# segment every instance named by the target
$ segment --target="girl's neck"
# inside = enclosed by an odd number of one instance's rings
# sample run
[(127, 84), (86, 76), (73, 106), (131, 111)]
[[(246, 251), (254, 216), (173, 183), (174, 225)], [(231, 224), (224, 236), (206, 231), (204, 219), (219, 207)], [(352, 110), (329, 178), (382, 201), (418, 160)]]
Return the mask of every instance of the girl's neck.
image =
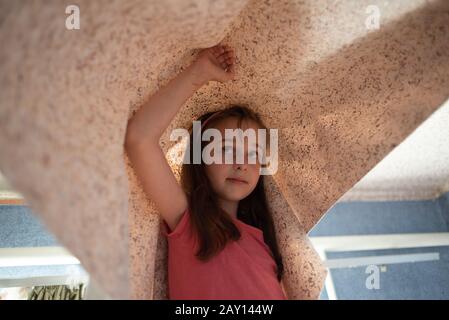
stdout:
[(221, 208), (232, 217), (232, 218), (237, 219), (237, 212), (239, 201), (232, 201), (220, 199), (218, 199), (218, 202)]

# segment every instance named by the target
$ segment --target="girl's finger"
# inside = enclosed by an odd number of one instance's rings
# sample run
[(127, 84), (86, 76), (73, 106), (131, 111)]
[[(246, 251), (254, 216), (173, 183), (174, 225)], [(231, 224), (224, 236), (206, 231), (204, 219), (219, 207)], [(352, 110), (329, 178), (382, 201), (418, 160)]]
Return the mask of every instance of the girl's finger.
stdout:
[(225, 53), (226, 59), (226, 60), (231, 59), (231, 60), (235, 60), (235, 56), (231, 54), (227, 53), (226, 55)]
[(217, 59), (220, 64), (226, 61), (227, 58), (226, 55), (223, 54), (219, 56), (218, 55)]
[(229, 48), (225, 48), (223, 51), (223, 53), (224, 53), (228, 54), (232, 52), (233, 51)]
[(220, 53), (218, 48), (216, 48), (213, 52), (214, 56), (216, 57), (220, 56)]
[(223, 57), (225, 59), (229, 58), (227, 57), (232, 57), (232, 55), (228, 52), (224, 51), (226, 52), (221, 53), (218, 57)]
[(215, 57), (217, 57), (221, 54), (218, 46), (217, 46), (213, 48), (212, 52)]

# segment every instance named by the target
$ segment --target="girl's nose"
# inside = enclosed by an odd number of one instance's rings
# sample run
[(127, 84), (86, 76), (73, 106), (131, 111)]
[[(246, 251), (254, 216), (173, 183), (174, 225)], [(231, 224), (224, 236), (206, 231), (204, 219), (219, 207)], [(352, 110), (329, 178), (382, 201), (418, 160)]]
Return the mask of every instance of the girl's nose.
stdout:
[(239, 170), (246, 171), (247, 167), (247, 164), (240, 164), (236, 163), (238, 164), (234, 164), (234, 168), (237, 170)]

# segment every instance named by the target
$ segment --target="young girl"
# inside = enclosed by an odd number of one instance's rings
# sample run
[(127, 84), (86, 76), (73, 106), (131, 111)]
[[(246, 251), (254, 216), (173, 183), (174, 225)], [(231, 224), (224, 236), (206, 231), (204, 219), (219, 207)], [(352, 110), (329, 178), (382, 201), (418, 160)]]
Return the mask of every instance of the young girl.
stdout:
[[(130, 160), (146, 194), (154, 203), (163, 220), (164, 234), (168, 240), (168, 269), (169, 299), (287, 299), (281, 284), (283, 265), (276, 239), (273, 221), (265, 197), (263, 175), (260, 175), (261, 164), (258, 155), (259, 150), (245, 140), (243, 150), (237, 150), (236, 139), (223, 145), (223, 156), (232, 154), (232, 161), (207, 164), (200, 157), (200, 164), (193, 161), (194, 143), (189, 143), (191, 162), (183, 164), (180, 186), (174, 175), (159, 144), (159, 139), (180, 108), (195, 91), (210, 81), (226, 82), (235, 79), (235, 58), (233, 50), (227, 46), (218, 45), (200, 51), (196, 60), (188, 67), (152, 96), (149, 100), (129, 121), (126, 135), (125, 146)], [(210, 127), (218, 130), (224, 138), (226, 129), (258, 130), (267, 129), (258, 116), (246, 107), (235, 105), (219, 111), (206, 113), (197, 119), (201, 124), (200, 134)], [(200, 156), (207, 144), (218, 142), (201, 141)], [(240, 151), (244, 156), (244, 161), (236, 161), (235, 156)], [(190, 128), (190, 142), (194, 141), (194, 130)], [(256, 155), (256, 161), (248, 160)]]

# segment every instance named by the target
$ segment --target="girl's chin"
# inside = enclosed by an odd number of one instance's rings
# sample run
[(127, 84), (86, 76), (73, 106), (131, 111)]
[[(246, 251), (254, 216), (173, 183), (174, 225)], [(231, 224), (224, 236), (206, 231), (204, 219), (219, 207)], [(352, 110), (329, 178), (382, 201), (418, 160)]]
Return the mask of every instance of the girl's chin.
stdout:
[(222, 197), (227, 200), (230, 201), (239, 201), (243, 199), (248, 195), (248, 191), (247, 189), (243, 190), (238, 190), (237, 188), (233, 188), (232, 190), (227, 189), (222, 193), (223, 195)]

